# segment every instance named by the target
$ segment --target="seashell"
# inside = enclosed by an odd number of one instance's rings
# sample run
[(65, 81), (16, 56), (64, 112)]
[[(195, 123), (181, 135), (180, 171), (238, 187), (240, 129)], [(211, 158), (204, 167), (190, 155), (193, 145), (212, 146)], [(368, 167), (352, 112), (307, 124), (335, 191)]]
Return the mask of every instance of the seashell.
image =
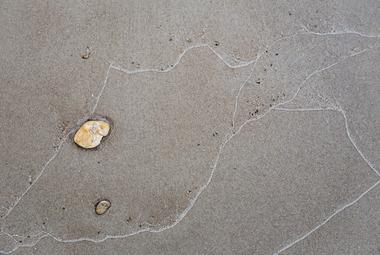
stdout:
[(108, 200), (102, 200), (98, 202), (95, 206), (95, 210), (96, 214), (101, 215), (102, 215), (108, 211), (108, 210), (111, 206), (111, 202)]
[(110, 126), (108, 122), (101, 120), (90, 120), (86, 122), (76, 131), (74, 138), (74, 142), (79, 146), (86, 149), (89, 149), (97, 147), (100, 143), (103, 137), (107, 136), (109, 132), (110, 128)]

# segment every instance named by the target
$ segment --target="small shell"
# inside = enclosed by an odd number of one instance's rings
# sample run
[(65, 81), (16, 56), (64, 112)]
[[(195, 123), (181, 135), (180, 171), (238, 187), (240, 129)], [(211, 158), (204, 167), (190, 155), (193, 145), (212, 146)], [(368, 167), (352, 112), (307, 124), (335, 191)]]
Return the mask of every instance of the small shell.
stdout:
[(111, 202), (107, 200), (102, 200), (98, 202), (95, 206), (95, 210), (96, 214), (101, 215), (103, 215), (111, 206)]
[(91, 120), (86, 122), (79, 128), (74, 137), (74, 142), (78, 145), (83, 148), (89, 149), (97, 147), (100, 143), (103, 137), (108, 135), (110, 129), (110, 125), (106, 121), (98, 120)]
[(91, 51), (89, 47), (88, 48), (87, 46), (86, 51), (87, 52), (83, 53), (80, 54), (82, 59), (88, 59), (90, 57)]

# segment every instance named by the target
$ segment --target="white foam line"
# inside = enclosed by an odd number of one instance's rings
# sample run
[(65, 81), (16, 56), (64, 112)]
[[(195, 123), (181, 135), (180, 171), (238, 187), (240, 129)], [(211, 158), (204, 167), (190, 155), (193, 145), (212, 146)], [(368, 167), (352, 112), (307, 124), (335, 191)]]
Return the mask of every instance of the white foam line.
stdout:
[(374, 164), (369, 160), (366, 157), (360, 149), (356, 144), (353, 137), (352, 136), (349, 128), (348, 119), (344, 110), (343, 110), (339, 104), (339, 108), (287, 108), (277, 107), (273, 109), (279, 111), (296, 112), (317, 111), (334, 111), (338, 112), (342, 115), (344, 119), (345, 125), (346, 134), (354, 148), (360, 156), (362, 159), (375, 174), (380, 177), (380, 172), (376, 168)]
[[(248, 77), (242, 84), (239, 88), (238, 92), (235, 98), (235, 102), (233, 115), (232, 118), (232, 128), (236, 127), (235, 126), (235, 121), (236, 115), (238, 108), (238, 103), (241, 93), (242, 89), (244, 88), (246, 84), (251, 78), (253, 74), (254, 70), (253, 70), (252, 70)], [(255, 67), (256, 63), (255, 64), (253, 68)]]
[(305, 30), (307, 33), (320, 36), (338, 35), (348, 35), (346, 34), (357, 35), (362, 37), (371, 38), (380, 38), (380, 35), (370, 35), (364, 34), (360, 32), (350, 30), (342, 31), (324, 32), (316, 32), (309, 29), (304, 25), (301, 25)]
[(346, 209), (354, 205), (355, 204), (363, 197), (377, 186), (380, 182), (380, 180), (379, 180), (364, 192), (359, 195), (356, 199), (346, 204), (338, 209), (332, 214), (322, 222), (306, 233), (297, 239), (286, 245), (282, 248), (273, 254), (273, 255), (277, 255), (286, 250), (290, 248), (299, 242), (305, 239), (316, 231), (331, 220), (332, 218)]
[[(6, 235), (11, 238), (14, 242), (15, 243), (17, 243), (17, 241), (14, 236), (13, 236), (8, 233), (1, 231), (0, 230), (0, 234), (2, 234)], [(2, 252), (1, 250), (0, 253)]]
[(272, 110), (279, 111), (294, 112), (298, 112), (315, 111), (337, 111), (337, 109), (333, 108), (301, 108), (287, 108), (277, 107)]
[[(345, 125), (346, 133), (351, 143), (361, 157), (376, 175), (380, 176), (380, 172), (376, 169), (375, 165), (368, 160), (360, 149), (356, 144), (353, 137), (352, 136), (349, 128), (348, 121), (345, 111), (343, 109), (337, 101), (335, 102), (337, 103), (339, 108), (325, 108), (303, 109), (298, 108), (294, 109), (288, 108), (284, 108), (278, 107), (286, 104), (294, 100), (297, 96), (302, 87), (300, 87), (294, 96), (289, 100), (279, 104), (275, 107), (273, 107), (277, 110), (282, 111), (308, 111), (329, 110), (334, 110), (340, 112), (343, 116), (345, 121)], [(302, 84), (303, 84), (310, 78), (314, 75), (329, 68), (330, 68), (343, 60), (347, 59), (349, 57), (356, 56), (367, 51), (367, 49), (366, 49), (359, 52), (349, 56), (325, 68), (316, 71), (311, 74), (306, 78)]]
[(106, 75), (104, 80), (103, 85), (96, 99), (96, 101), (92, 109), (91, 113), (93, 114), (95, 112), (96, 108), (98, 105), (100, 98), (102, 95), (106, 86), (108, 79), (110, 71), (112, 67), (112, 64), (109, 64), (109, 66), (107, 70)]
[(248, 61), (240, 61), (241, 64), (231, 64), (226, 60), (220, 54), (207, 44), (201, 44), (197, 45), (194, 45), (187, 48), (179, 55), (174, 63), (170, 65), (170, 67), (163, 69), (154, 68), (142, 69), (129, 70), (115, 64), (113, 64), (111, 68), (129, 74), (135, 74), (149, 72), (153, 72), (164, 73), (168, 72), (172, 70), (180, 63), (182, 59), (187, 53), (188, 52), (194, 49), (201, 48), (207, 48), (212, 52), (227, 66), (234, 69), (239, 68), (245, 67), (250, 65), (256, 61), (256, 58), (252, 60)]
[(56, 151), (48, 160), (43, 166), (41, 170), (34, 180), (28, 187), (21, 195), (19, 198), (17, 198), (10, 208), (9, 208), (7, 212), (2, 218), (2, 220), (6, 219), (7, 217), (19, 203), (23, 198), (35, 184), (40, 178), (43, 174), (48, 166), (56, 157), (59, 153), (63, 145), (67, 138), (72, 132), (69, 132), (62, 140), (59, 144), (59, 145)]
[(340, 107), (339, 112), (343, 115), (345, 122), (346, 133), (350, 141), (354, 147), (361, 157), (365, 162), (374, 172), (376, 174), (379, 176), (380, 176), (380, 172), (375, 168), (374, 164), (373, 164), (367, 159), (363, 153), (356, 144), (353, 137), (352, 136), (349, 128), (348, 121), (345, 111)]
[(253, 66), (251, 72), (248, 77), (242, 84), (239, 88), (238, 92), (235, 98), (235, 103), (234, 110), (232, 118), (232, 128), (236, 127), (235, 126), (235, 121), (236, 115), (238, 108), (238, 103), (241, 93), (241, 92), (245, 86), (252, 76), (255, 70), (255, 68), (257, 64), (267, 50), (271, 49), (274, 45), (280, 41), (295, 37), (295, 36), (299, 35), (302, 30), (298, 30), (296, 33), (286, 36), (280, 38), (276, 40), (269, 45), (264, 48), (257, 56), (256, 61)]
[[(302, 89), (303, 89), (307, 81), (315, 75), (322, 72), (327, 70), (333, 67), (348, 57), (344, 57), (344, 58), (336, 62), (325, 67), (314, 71), (307, 76), (303, 81), (297, 91), (293, 96), (292, 98), (277, 105), (278, 106), (284, 105), (293, 101), (298, 95), (301, 90)], [(355, 55), (357, 55), (356, 53)], [(352, 56), (351, 54), (350, 56)]]
[(274, 107), (272, 108), (279, 108), (279, 106), (281, 106), (291, 102), (297, 97), (300, 91), (304, 88), (307, 81), (315, 75), (322, 72), (327, 70), (342, 62), (351, 57), (353, 57), (361, 54), (367, 52), (368, 49), (364, 49), (359, 52), (346, 56), (337, 61), (336, 62), (325, 67), (314, 71), (307, 76), (303, 81), (297, 91), (292, 97), (292, 98), (288, 100), (278, 104)]

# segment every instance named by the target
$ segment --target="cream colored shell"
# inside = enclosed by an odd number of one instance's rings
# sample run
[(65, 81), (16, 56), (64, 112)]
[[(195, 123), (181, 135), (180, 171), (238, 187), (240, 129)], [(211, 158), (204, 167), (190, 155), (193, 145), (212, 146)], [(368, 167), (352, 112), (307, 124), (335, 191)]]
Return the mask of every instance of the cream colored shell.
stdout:
[(79, 128), (74, 137), (74, 142), (78, 145), (83, 148), (89, 149), (97, 147), (100, 143), (103, 137), (108, 135), (110, 129), (110, 125), (106, 122), (101, 120), (91, 120), (86, 122)]
[(100, 201), (96, 204), (95, 209), (96, 214), (101, 215), (105, 213), (111, 206), (111, 205), (110, 201), (106, 200), (101, 200), (103, 201)]

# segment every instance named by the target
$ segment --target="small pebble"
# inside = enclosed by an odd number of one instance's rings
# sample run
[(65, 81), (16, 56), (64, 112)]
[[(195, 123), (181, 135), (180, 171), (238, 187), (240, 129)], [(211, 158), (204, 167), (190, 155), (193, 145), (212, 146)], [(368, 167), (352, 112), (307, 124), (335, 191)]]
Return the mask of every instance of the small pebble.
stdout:
[(95, 207), (95, 211), (97, 215), (102, 215), (108, 211), (108, 210), (111, 206), (111, 202), (107, 200), (102, 200), (98, 202)]
[(87, 47), (86, 50), (86, 52), (81, 54), (81, 58), (84, 59), (88, 59), (90, 57), (91, 51), (89, 47)]

